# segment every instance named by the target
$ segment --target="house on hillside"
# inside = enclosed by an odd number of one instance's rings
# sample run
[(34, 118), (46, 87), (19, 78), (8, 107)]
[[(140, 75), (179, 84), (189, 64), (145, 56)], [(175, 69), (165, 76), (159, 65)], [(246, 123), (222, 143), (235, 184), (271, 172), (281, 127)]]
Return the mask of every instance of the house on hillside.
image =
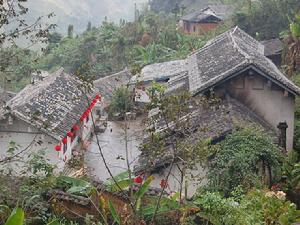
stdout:
[(93, 91), (92, 93), (85, 93), (82, 88), (82, 84), (80, 80), (68, 74), (61, 68), (56, 72), (45, 77), (41, 80), (34, 79), (34, 83), (28, 85), (5, 104), (1, 111), (2, 113), (0, 121), (0, 141), (2, 145), (0, 153), (0, 158), (6, 158), (6, 151), (9, 147), (9, 143), (13, 141), (17, 147), (16, 152), (20, 152), (24, 156), (36, 151), (43, 150), (46, 152), (46, 156), (52, 163), (57, 164), (61, 170), (66, 162), (71, 158), (73, 149), (81, 147), (89, 137), (93, 128), (92, 123), (91, 114), (96, 119), (95, 109), (99, 106), (100, 95)]
[[(294, 84), (274, 65), (272, 61), (265, 56), (264, 46), (240, 29), (236, 27), (211, 40), (201, 49), (187, 57), (184, 62), (186, 74), (186, 79), (181, 78), (181, 81), (186, 81), (185, 86), (195, 99), (201, 96), (207, 96), (208, 98), (212, 95), (217, 96), (221, 101), (217, 107), (208, 108), (204, 106), (194, 110), (192, 109), (188, 116), (190, 116), (188, 129), (179, 136), (189, 143), (193, 143), (198, 140), (210, 138), (214, 144), (223, 139), (227, 134), (231, 132), (236, 125), (241, 126), (252, 124), (258, 125), (273, 137), (275, 142), (280, 146), (283, 151), (288, 151), (293, 148), (295, 97), (300, 94), (300, 89)], [(151, 162), (142, 154), (139, 160), (141, 165), (136, 167), (136, 173), (147, 172), (153, 173), (157, 178), (155, 180), (159, 181), (164, 178), (168, 170), (167, 169), (173, 156), (168, 150), (170, 146), (166, 146), (166, 150), (164, 156), (156, 159)], [(169, 184), (171, 189), (176, 190), (179, 184), (177, 179), (172, 179)], [(172, 173), (175, 177), (180, 178), (180, 162), (179, 167), (173, 169)], [(206, 174), (201, 167), (195, 172)], [(195, 189), (192, 186), (188, 193), (192, 193)], [(166, 141), (166, 143), (172, 143), (172, 137), (169, 137), (171, 141)], [(173, 85), (169, 84), (168, 89), (172, 88)], [(163, 126), (156, 130), (164, 129)], [(155, 185), (159, 186), (159, 182)]]
[(221, 23), (228, 18), (233, 14), (234, 8), (233, 6), (227, 5), (218, 4), (216, 5), (209, 5), (206, 7), (198, 11), (194, 12), (193, 12), (182, 17), (179, 22), (179, 25), (186, 34), (200, 35), (204, 34), (213, 29), (214, 29)]
[[(172, 61), (148, 65), (143, 68), (140, 73), (132, 77), (130, 81), (130, 85), (134, 87), (135, 91), (135, 102), (140, 104), (144, 104), (150, 101), (147, 91), (148, 88), (151, 87), (153, 82), (158, 83), (166, 87), (166, 92), (171, 92), (171, 86), (175, 88), (175, 84), (177, 85), (175, 90), (178, 90), (186, 87), (181, 86), (182, 84), (186, 85), (186, 82), (181, 83), (181, 79), (185, 80), (187, 78), (186, 73), (187, 75), (186, 64), (185, 66), (186, 60), (176, 60)], [(170, 91), (169, 89), (170, 86)]]
[(280, 67), (282, 62), (282, 56), (284, 48), (284, 44), (279, 38), (276, 38), (272, 39), (261, 41), (261, 44), (264, 45), (264, 55), (272, 61), (276, 66)]
[(129, 70), (127, 68), (115, 74), (110, 75), (96, 80), (93, 83), (95, 89), (101, 93), (103, 105), (108, 105), (113, 95), (113, 92), (120, 87), (128, 85), (130, 80), (132, 76)]

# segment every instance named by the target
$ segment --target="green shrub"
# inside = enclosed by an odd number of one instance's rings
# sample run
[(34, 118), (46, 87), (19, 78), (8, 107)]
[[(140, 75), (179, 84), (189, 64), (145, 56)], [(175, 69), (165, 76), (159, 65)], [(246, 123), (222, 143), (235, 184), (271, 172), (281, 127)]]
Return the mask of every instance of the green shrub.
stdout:
[(251, 190), (250, 192), (242, 196), (241, 200), (237, 201), (232, 198), (224, 198), (220, 193), (214, 192), (216, 193), (207, 192), (195, 198), (194, 203), (195, 204), (200, 207), (200, 211), (196, 216), (204, 223), (205, 221), (215, 225), (250, 225), (254, 224), (277, 225), (286, 225), (295, 223), (299, 218), (300, 214), (296, 209), (296, 205), (290, 202), (285, 200), (285, 193), (281, 191), (273, 192), (275, 191), (269, 191)]
[(274, 175), (280, 167), (281, 158), (281, 154), (271, 138), (262, 130), (258, 128), (249, 128), (251, 127), (238, 130), (227, 136), (225, 140), (214, 146), (215, 155), (212, 160), (208, 169), (209, 187), (216, 190), (220, 191), (222, 190), (227, 196), (236, 186), (241, 185), (248, 189), (258, 185), (263, 181), (265, 177), (271, 175), (264, 172), (267, 169)]

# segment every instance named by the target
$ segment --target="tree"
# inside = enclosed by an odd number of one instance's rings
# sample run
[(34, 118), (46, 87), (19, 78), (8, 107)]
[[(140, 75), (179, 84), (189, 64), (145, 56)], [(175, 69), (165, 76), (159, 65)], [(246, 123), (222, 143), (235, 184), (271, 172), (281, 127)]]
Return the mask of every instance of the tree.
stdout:
[(251, 3), (251, 8), (247, 7), (243, 8), (234, 15), (233, 18), (234, 23), (251, 35), (261, 40), (279, 37), (280, 32), (284, 30), (288, 27), (289, 23), (289, 18), (292, 18), (300, 7), (300, 4), (298, 0), (262, 0), (256, 1)]
[(68, 38), (73, 38), (74, 32), (74, 26), (70, 24), (68, 27)]
[(87, 32), (91, 31), (92, 27), (92, 25), (90, 21), (89, 20), (87, 27), (87, 31), (86, 29)]
[(292, 76), (295, 72), (300, 71), (300, 14), (296, 15), (293, 20), (290, 24), (289, 35), (285, 38), (285, 42), (287, 45), (287, 49), (285, 57), (286, 70), (288, 75)]
[(133, 103), (131, 93), (129, 89), (125, 87), (120, 87), (114, 91), (113, 96), (111, 102), (109, 106), (109, 111), (111, 115), (115, 113), (117, 113), (121, 115), (122, 116), (124, 116), (126, 112), (128, 112), (132, 109), (133, 105)]

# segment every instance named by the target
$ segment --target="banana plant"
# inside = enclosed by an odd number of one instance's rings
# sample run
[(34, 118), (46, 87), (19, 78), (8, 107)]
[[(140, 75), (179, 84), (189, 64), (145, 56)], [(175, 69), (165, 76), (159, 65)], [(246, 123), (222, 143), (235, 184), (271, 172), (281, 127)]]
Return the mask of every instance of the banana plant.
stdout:
[(7, 220), (5, 224), (6, 225), (23, 225), (24, 223), (25, 214), (23, 209), (18, 207), (14, 209)]

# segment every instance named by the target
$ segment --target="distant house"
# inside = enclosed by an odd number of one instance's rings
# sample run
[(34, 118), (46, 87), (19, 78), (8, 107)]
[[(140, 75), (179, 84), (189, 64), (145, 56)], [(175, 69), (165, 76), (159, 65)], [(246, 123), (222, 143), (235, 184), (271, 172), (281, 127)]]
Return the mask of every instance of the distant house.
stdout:
[(27, 150), (21, 155), (25, 155), (40, 150), (45, 150), (48, 159), (53, 163), (58, 164), (61, 170), (64, 165), (72, 156), (72, 150), (80, 146), (88, 139), (92, 129), (91, 112), (96, 117), (94, 109), (98, 106), (99, 96), (95, 97), (97, 92), (89, 93), (83, 91), (81, 81), (74, 77), (65, 73), (63, 69), (60, 69), (49, 76), (43, 76), (42, 80), (35, 79), (33, 83), (27, 86), (6, 103), (2, 109), (2, 114), (0, 122), (0, 141), (2, 144), (0, 154), (0, 158), (4, 158), (10, 142), (13, 141), (17, 147), (16, 152)]
[(264, 55), (268, 58), (272, 60), (272, 61), (276, 66), (280, 67), (282, 62), (282, 54), (284, 49), (284, 45), (282, 41), (278, 38), (275, 38), (273, 39), (261, 41), (261, 44), (264, 45)]
[(189, 14), (182, 17), (179, 22), (179, 25), (183, 30), (186, 34), (200, 35), (204, 34), (211, 30), (216, 28), (223, 21), (232, 15), (234, 9), (232, 6), (228, 5), (223, 5), (219, 4), (217, 5), (209, 5), (205, 8), (195, 12), (193, 12)]
[[(198, 140), (210, 138), (214, 144), (221, 140), (229, 133), (233, 130), (236, 125), (243, 126), (249, 124), (255, 124), (260, 126), (273, 137), (275, 142), (280, 146), (283, 151), (293, 150), (294, 122), (295, 99), (300, 93), (300, 89), (294, 84), (274, 65), (272, 61), (265, 56), (265, 50), (263, 45), (237, 27), (236, 27), (211, 40), (202, 48), (185, 59), (184, 68), (180, 68), (177, 72), (186, 71), (183, 75), (178, 77), (174, 76), (174, 80), (178, 79), (185, 83), (180, 87), (185, 87), (194, 97), (205, 96), (209, 97), (212, 93), (221, 99), (221, 101), (218, 107), (209, 108), (201, 107), (199, 109), (191, 110), (189, 121), (190, 125), (186, 126), (185, 135), (181, 134), (181, 138), (189, 143), (193, 143)], [(149, 171), (155, 175), (158, 181), (164, 178), (168, 170), (165, 170), (168, 166), (173, 157), (168, 150), (170, 146), (166, 145), (165, 155), (151, 162), (142, 154), (140, 158), (140, 166), (136, 166), (136, 172)], [(178, 180), (172, 179), (169, 184), (171, 189), (175, 190), (178, 185)], [(171, 172), (176, 178), (180, 177), (179, 169), (175, 168)], [(167, 89), (173, 88), (173, 93), (176, 93), (176, 85), (169, 83)], [(204, 170), (199, 168), (199, 173), (205, 174)], [(190, 193), (196, 191), (191, 187)], [(157, 128), (161, 131), (164, 127)], [(177, 73), (171, 70), (173, 75)], [(166, 141), (166, 143), (172, 143), (172, 141)], [(159, 186), (159, 182), (155, 185)]]

